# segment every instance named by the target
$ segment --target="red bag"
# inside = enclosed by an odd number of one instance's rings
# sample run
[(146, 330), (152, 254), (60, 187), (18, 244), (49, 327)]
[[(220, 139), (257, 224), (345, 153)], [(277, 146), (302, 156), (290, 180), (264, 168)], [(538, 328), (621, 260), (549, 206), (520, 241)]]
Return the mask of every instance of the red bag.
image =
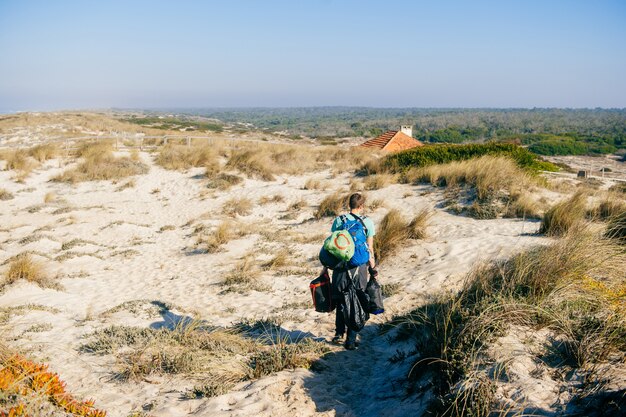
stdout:
[(310, 283), (310, 289), (313, 301), (314, 307), (317, 312), (330, 312), (334, 310), (335, 306), (332, 298), (331, 281), (327, 272), (325, 272)]

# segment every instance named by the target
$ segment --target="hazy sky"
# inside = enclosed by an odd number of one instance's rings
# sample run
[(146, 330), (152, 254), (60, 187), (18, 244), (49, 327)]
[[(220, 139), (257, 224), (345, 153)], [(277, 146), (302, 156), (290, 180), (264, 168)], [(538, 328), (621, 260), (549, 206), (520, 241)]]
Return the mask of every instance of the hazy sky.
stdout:
[(353, 105), (379, 107), (626, 107), (626, 1), (591, 0), (443, 1), (292, 0), (156, 1), (58, 1), (0, 0), (0, 111), (75, 108), (142, 107), (317, 106)]

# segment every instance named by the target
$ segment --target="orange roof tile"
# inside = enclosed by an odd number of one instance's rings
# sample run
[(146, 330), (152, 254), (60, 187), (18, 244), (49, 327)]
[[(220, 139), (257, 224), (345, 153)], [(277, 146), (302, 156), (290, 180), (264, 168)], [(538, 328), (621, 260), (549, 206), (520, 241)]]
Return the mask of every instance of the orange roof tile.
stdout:
[(379, 149), (390, 152), (394, 152), (413, 148), (414, 147), (423, 146), (423, 143), (399, 131), (388, 131), (375, 138), (367, 141), (360, 145), (362, 147)]

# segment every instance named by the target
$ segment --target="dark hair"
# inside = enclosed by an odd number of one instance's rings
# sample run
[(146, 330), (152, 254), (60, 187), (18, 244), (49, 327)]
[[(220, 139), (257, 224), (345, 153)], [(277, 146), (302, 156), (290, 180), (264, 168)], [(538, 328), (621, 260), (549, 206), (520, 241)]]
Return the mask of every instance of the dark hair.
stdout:
[(358, 193), (353, 193), (349, 198), (349, 205), (350, 209), (354, 209), (359, 208), (363, 206), (365, 202), (365, 198), (362, 194)]

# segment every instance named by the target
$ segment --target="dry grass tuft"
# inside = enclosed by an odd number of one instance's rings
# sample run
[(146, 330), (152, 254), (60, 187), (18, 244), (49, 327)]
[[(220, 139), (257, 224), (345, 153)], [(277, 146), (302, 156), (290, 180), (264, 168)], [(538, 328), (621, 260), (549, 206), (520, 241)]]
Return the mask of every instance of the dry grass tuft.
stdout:
[(53, 143), (46, 143), (48, 144), (43, 144), (35, 146), (28, 151), (29, 155), (41, 163), (54, 158), (58, 155), (59, 151), (58, 146)]
[(244, 258), (239, 262), (238, 262), (230, 273), (226, 275), (222, 285), (227, 286), (233, 286), (242, 289), (254, 289), (259, 277), (260, 272), (254, 258), (249, 256)]
[(49, 203), (54, 202), (57, 200), (58, 196), (53, 192), (48, 192), (44, 197), (44, 203), (48, 204)]
[(626, 209), (620, 213), (613, 216), (607, 226), (606, 236), (610, 238), (615, 239), (619, 241), (623, 244), (626, 244)]
[(304, 190), (316, 190), (325, 189), (325, 185), (319, 180), (312, 178), (308, 178), (303, 187)]
[(426, 182), (436, 186), (442, 186), (450, 188), (457, 196), (457, 200), (461, 199), (463, 187), (470, 190), (469, 199), (474, 201), (467, 207), (456, 204), (460, 212), (466, 211), (469, 215), (479, 218), (494, 218), (501, 214), (510, 217), (539, 217), (542, 208), (527, 191), (540, 184), (539, 180), (529, 174), (521, 168), (511, 159), (504, 157), (483, 156), (479, 158), (409, 170), (404, 174), (405, 180), (411, 182)]
[(408, 239), (425, 239), (427, 235), (426, 230), (428, 226), (428, 222), (433, 214), (430, 210), (426, 209), (422, 209), (409, 223), (407, 227), (408, 231)]
[(543, 233), (549, 236), (560, 236), (565, 234), (569, 230), (584, 221), (586, 213), (586, 204), (587, 198), (586, 194), (582, 192), (578, 192), (570, 198), (555, 205), (546, 212), (543, 218), (540, 228), (539, 233)]
[(336, 216), (340, 214), (347, 209), (349, 201), (349, 195), (343, 195), (339, 193), (335, 193), (323, 199), (313, 216), (317, 219), (320, 219), (324, 217)]
[(610, 196), (608, 196), (603, 200), (595, 207), (589, 211), (588, 216), (594, 219), (605, 220), (610, 220), (618, 216), (623, 212), (626, 211), (626, 202), (622, 199)]
[(252, 211), (253, 205), (252, 201), (249, 198), (243, 197), (241, 198), (232, 198), (228, 200), (223, 204), (222, 208), (222, 212), (227, 215), (233, 217), (238, 216), (246, 216), (250, 215)]
[(244, 149), (233, 151), (226, 165), (227, 168), (239, 170), (242, 173), (251, 177), (259, 178), (266, 181), (271, 181), (275, 180), (273, 165), (267, 153), (266, 152)]
[(14, 198), (14, 195), (10, 192), (5, 189), (0, 188), (0, 201), (3, 201), (10, 200)]
[(156, 158), (156, 163), (164, 168), (172, 170), (184, 170), (193, 167), (207, 167), (207, 170), (212, 174), (219, 170), (219, 150), (205, 144), (187, 147), (189, 146), (169, 144), (163, 147)]
[(40, 262), (34, 260), (29, 253), (23, 253), (13, 258), (5, 275), (5, 278), (2, 287), (12, 284), (21, 279), (34, 283), (42, 287), (51, 287), (50, 279), (43, 266)]
[(426, 235), (426, 230), (431, 213), (427, 210), (422, 210), (408, 223), (398, 210), (394, 209), (388, 212), (382, 220), (378, 229), (374, 242), (374, 251), (376, 262), (381, 263), (398, 249), (404, 243), (410, 239), (423, 239)]
[(375, 174), (377, 175), (372, 175), (365, 178), (364, 182), (364, 186), (365, 190), (375, 190), (383, 188), (393, 183), (397, 182), (397, 176), (390, 174)]
[(224, 221), (219, 224), (216, 227), (207, 237), (199, 238), (197, 244), (205, 246), (208, 253), (215, 253), (221, 251), (224, 245), (236, 238), (243, 236), (243, 231), (240, 225), (232, 221)]
[(220, 173), (215, 175), (209, 176), (206, 187), (210, 189), (227, 190), (243, 182), (243, 178), (239, 177), (240, 176), (224, 173)]
[(274, 270), (279, 269), (285, 267), (289, 265), (290, 260), (294, 258), (294, 255), (288, 250), (285, 249), (280, 251), (271, 259), (267, 262), (262, 265), (263, 269), (268, 270)]
[(148, 172), (148, 166), (140, 162), (134, 161), (128, 157), (122, 157), (118, 158), (113, 155), (113, 148), (112, 143), (103, 141), (92, 143), (84, 143), (78, 150), (77, 155), (84, 160), (77, 167), (68, 170), (53, 178), (52, 181), (73, 183), (86, 181), (113, 180), (135, 175), (140, 175)]
[(274, 194), (276, 195), (270, 197), (268, 196), (264, 196), (260, 198), (258, 204), (261, 205), (265, 205), (271, 203), (281, 203), (285, 201), (285, 197), (280, 194)]

